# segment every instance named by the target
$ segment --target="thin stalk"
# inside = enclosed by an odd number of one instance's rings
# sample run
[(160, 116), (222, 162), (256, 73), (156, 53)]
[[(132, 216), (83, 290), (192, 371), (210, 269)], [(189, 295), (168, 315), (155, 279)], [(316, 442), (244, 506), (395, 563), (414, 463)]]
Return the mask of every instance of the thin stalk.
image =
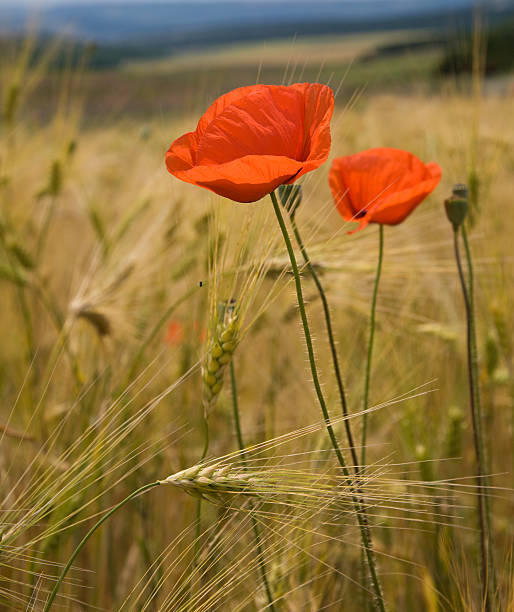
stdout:
[[(462, 236), (465, 248), (468, 270), (468, 282), (470, 321), (471, 351), (471, 365), (473, 376), (473, 380), (474, 398), (479, 441), (484, 473), (483, 483), (485, 487), (489, 484), (487, 475), (489, 472), (487, 455), (484, 442), (486, 434), (483, 426), (481, 401), (478, 380), (479, 382), (478, 365), (478, 354), (476, 336), (475, 314), (474, 301), (474, 278), (471, 251), (465, 226), (462, 224)], [(493, 537), (490, 503), (488, 495), (484, 493), (488, 538), (488, 563), (489, 579), (491, 582), (492, 590), (496, 591), (496, 573), (495, 573)]]
[(53, 219), (55, 211), (57, 199), (55, 195), (52, 195), (43, 220), (40, 232), (38, 237), (36, 251), (36, 259), (39, 263), (42, 257), (43, 251), (45, 247), (52, 219)]
[(363, 406), (364, 411), (362, 425), (361, 450), (361, 465), (364, 469), (366, 458), (367, 428), (367, 412), (369, 401), (369, 395), (371, 375), (372, 356), (374, 343), (376, 308), (377, 297), (382, 268), (383, 256), (384, 232), (382, 224), (379, 224), (379, 247), (378, 260), (372, 298), (370, 322), (370, 329), (366, 367)]
[[(363, 459), (359, 462), (350, 423), (347, 403), (335, 342), (332, 326), (328, 302), (323, 287), (314, 267), (311, 262), (298, 229), (294, 213), (289, 215), (295, 237), (307, 267), (317, 287), (322, 303), (325, 319), (327, 334), (331, 351), (334, 370), (338, 387), (345, 427), (347, 437), (354, 467), (354, 471), (357, 476), (364, 467)], [(364, 552), (362, 550), (361, 557), (361, 567), (362, 575), (365, 581), (368, 574)], [(368, 591), (363, 591), (363, 609), (368, 611)], [(367, 523), (369, 523), (365, 507), (362, 500), (360, 500), (362, 513), (365, 518)]]
[[(29, 364), (33, 359), (36, 351), (35, 348), (35, 341), (32, 320), (30, 310), (25, 295), (23, 287), (17, 287), (17, 295), (24, 324), (28, 355)], [(10, 268), (15, 273), (16, 269), (6, 244), (5, 240), (1, 231), (0, 232), (0, 242), (5, 252), (6, 258)]]
[(43, 612), (47, 612), (49, 611), (61, 585), (74, 561), (91, 536), (108, 518), (129, 501), (140, 494), (148, 490), (161, 484), (159, 481), (147, 484), (137, 489), (116, 505), (95, 523), (95, 524), (87, 533), (76, 547), (67, 563), (64, 567), (44, 607)]
[(62, 338), (62, 345), (70, 363), (71, 368), (77, 388), (80, 388), (82, 384), (82, 378), (77, 357), (73, 352), (69, 343), (69, 329), (66, 328), (66, 320), (60, 310), (54, 297), (50, 291), (46, 289), (44, 284), (38, 276), (37, 279), (38, 281), (35, 287), (36, 294), (47, 311), (59, 335), (57, 339)]
[(294, 234), (305, 263), (314, 281), (321, 299), (323, 308), (328, 339), (330, 347), (334, 371), (336, 378), (344, 421), (345, 428), (354, 467), (355, 474), (359, 472), (359, 464), (349, 418), (349, 414), (345, 391), (336, 348), (328, 302), (321, 282), (309, 257), (297, 226), (294, 213), (290, 218)]
[[(196, 521), (195, 534), (193, 558), (193, 565), (196, 566), (197, 564), (199, 552), (199, 541), (201, 533), (201, 519), (202, 497), (199, 497), (196, 505)], [(208, 452), (210, 442), (210, 438), (207, 412), (204, 409), (202, 416), (204, 427), (204, 444), (201, 456), (199, 462), (200, 463), (204, 460)]]
[(477, 501), (480, 538), (482, 593), (484, 608), (485, 612), (490, 612), (491, 606), (488, 584), (488, 570), (489, 566), (488, 555), (488, 539), (485, 515), (486, 511), (485, 494), (483, 488), (484, 467), (477, 415), (476, 396), (476, 383), (473, 366), (473, 317), (470, 300), (462, 266), (459, 249), (458, 230), (454, 230), (454, 251), (465, 305), (467, 329), (467, 342), (468, 376), (470, 403), (470, 409), (472, 422), (477, 474), (476, 478), (478, 493)]
[[(265, 589), (269, 605), (269, 609), (273, 612), (275, 612), (274, 600), (267, 577), (266, 567), (259, 533), (258, 524), (253, 513), (253, 506), (249, 504), (251, 518), (257, 550), (258, 561), (262, 579)], [(245, 448), (240, 421), (236, 383), (235, 368), (231, 359), (230, 366), (231, 389), (232, 399), (234, 420), (237, 440), (243, 462), (246, 463)]]
[[(335, 435), (321, 387), (317, 370), (311, 335), (307, 317), (297, 262), (288, 232), (275, 193), (271, 191), (270, 195), (278, 222), (283, 236), (290, 260), (295, 282), (298, 304), (301, 316), (311, 372), (317, 397), (323, 416), (326, 428), (337, 458), (349, 487), (353, 492), (353, 484), (346, 464)], [(376, 570), (370, 535), (366, 519), (362, 512), (359, 501), (354, 494), (352, 500), (355, 508), (368, 565), (374, 590), (376, 595), (376, 603), (380, 612), (385, 612), (385, 605)]]

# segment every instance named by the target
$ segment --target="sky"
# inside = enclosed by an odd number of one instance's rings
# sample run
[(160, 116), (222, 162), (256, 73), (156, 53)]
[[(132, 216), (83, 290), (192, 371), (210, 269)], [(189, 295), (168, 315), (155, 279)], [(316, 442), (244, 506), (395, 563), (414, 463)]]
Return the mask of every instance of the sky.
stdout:
[[(47, 33), (70, 32), (79, 39), (111, 42), (160, 33), (180, 33), (210, 29), (255, 25), (259, 23), (293, 23), (329, 22), (378, 22), (383, 19), (409, 19), (417, 16), (442, 13), (451, 15), (453, 11), (468, 8), (478, 1), (497, 6), (499, 1), (514, 4), (514, 0), (0, 0), (0, 32), (22, 31), (29, 19), (36, 19), (41, 30)], [(195, 8), (196, 2), (203, 2), (203, 9)], [(154, 10), (146, 10), (153, 5)]]
[[(0, 0), (0, 6), (46, 6), (44, 7), (66, 4), (66, 5), (87, 4), (132, 4), (136, 3), (143, 4), (145, 0)], [(349, 4), (362, 3), (374, 1), (383, 3), (384, 5), (399, 6), (403, 5), (407, 6), (412, 5), (413, 0), (328, 0), (341, 4)], [(278, 0), (230, 0), (236, 3), (264, 3), (274, 2)], [(432, 0), (414, 0), (419, 5), (424, 5), (429, 6)], [(153, 2), (159, 2), (165, 4), (169, 4), (175, 1), (181, 0), (150, 0)], [(288, 1), (292, 3), (303, 2), (308, 2), (312, 3), (313, 0), (280, 0), (283, 1)], [(463, 0), (464, 4), (472, 4), (474, 0)], [(219, 0), (196, 0), (197, 1), (207, 1), (215, 3)], [(195, 0), (188, 0), (193, 3)], [(499, 4), (496, 0), (495, 4)]]

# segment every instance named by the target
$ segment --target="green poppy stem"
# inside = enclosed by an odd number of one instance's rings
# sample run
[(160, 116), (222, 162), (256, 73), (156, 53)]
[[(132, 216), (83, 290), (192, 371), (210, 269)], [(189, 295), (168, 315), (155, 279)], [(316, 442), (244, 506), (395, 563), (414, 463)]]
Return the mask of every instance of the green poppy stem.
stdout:
[[(270, 195), (274, 209), (284, 240), (289, 256), (294, 277), (297, 297), (304, 333), (307, 348), (310, 367), (316, 394), (321, 409), (328, 434), (337, 458), (350, 489), (354, 490), (350, 475), (333, 429), (328, 411), (319, 380), (310, 330), (307, 317), (298, 267), (291, 241), (280, 209), (280, 205), (273, 191)], [(363, 546), (366, 556), (372, 582), (376, 597), (376, 603), (379, 610), (385, 612), (385, 604), (377, 574), (368, 526), (357, 498), (353, 493), (352, 499), (360, 529)]]
[[(266, 565), (261, 543), (260, 534), (257, 521), (253, 513), (253, 508), (250, 503), (250, 516), (252, 524), (257, 551), (258, 562), (262, 579), (269, 605), (269, 609), (273, 612), (275, 612), (274, 600), (267, 576)], [(233, 413), (237, 440), (243, 462), (246, 462), (245, 452), (244, 451), (245, 447), (242, 434), (239, 411), (236, 382), (235, 370), (233, 360), (230, 360), (231, 391), (232, 397)]]
[[(473, 279), (469, 247), (466, 237), (464, 240), (468, 257), (469, 287), (469, 293), (466, 284), (460, 255), (458, 229), (454, 230), (454, 249), (458, 272), (465, 305), (467, 330), (467, 343), (468, 377), (471, 415), (477, 474), (476, 478), (478, 494), (477, 500), (478, 518), (480, 537), (480, 544), (482, 595), (485, 612), (491, 612), (491, 599), (489, 591), (489, 580), (493, 576), (488, 576), (490, 564), (489, 543), (490, 545), (489, 523), (487, 519), (486, 496), (484, 490), (484, 482), (485, 471), (481, 433), (481, 423), (476, 361), (476, 341), (474, 337), (474, 315), (473, 311), (474, 301), (472, 297), (473, 289)], [(463, 238), (466, 233), (463, 228)]]
[(364, 413), (363, 416), (361, 442), (361, 467), (364, 468), (366, 460), (367, 428), (367, 412), (369, 405), (369, 395), (371, 375), (372, 356), (373, 352), (375, 327), (376, 307), (378, 291), (382, 268), (383, 256), (384, 232), (382, 224), (379, 224), (379, 247), (378, 260), (372, 298), (370, 322), (370, 328), (366, 366), (363, 406)]
[[(462, 224), (462, 236), (465, 248), (468, 270), (468, 284), (471, 325), (470, 329), (471, 335), (471, 366), (472, 370), (478, 434), (484, 473), (483, 483), (486, 488), (488, 484), (488, 478), (486, 474), (489, 470), (484, 440), (485, 434), (483, 427), (481, 401), (479, 389), (478, 356), (474, 307), (474, 278), (471, 251), (465, 226)], [(490, 501), (488, 495), (484, 493), (485, 512), (488, 536), (488, 576), (492, 592), (496, 592), (497, 584), (494, 557), (494, 548)]]
[(91, 529), (87, 533), (76, 547), (67, 563), (64, 567), (44, 607), (43, 612), (47, 612), (49, 611), (61, 585), (74, 561), (86, 543), (96, 530), (114, 513), (132, 499), (146, 491), (161, 484), (159, 481), (147, 484), (137, 489), (116, 505), (99, 519)]
[(320, 296), (323, 308), (328, 339), (332, 358), (333, 366), (338, 388), (346, 433), (354, 466), (354, 470), (357, 474), (359, 470), (358, 459), (349, 418), (349, 414), (345, 391), (336, 348), (331, 319), (329, 306), (324, 289), (312, 263), (309, 257), (298, 229), (294, 214), (290, 216), (291, 226), (305, 263), (312, 277)]

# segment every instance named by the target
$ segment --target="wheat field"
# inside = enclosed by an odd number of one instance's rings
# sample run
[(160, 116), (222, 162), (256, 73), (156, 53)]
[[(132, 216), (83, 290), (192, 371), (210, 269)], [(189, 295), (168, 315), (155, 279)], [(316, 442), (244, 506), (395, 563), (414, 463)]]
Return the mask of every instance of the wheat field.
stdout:
[[(42, 610), (62, 568), (92, 524), (133, 491), (149, 483), (162, 483), (121, 506), (87, 541), (64, 580), (52, 607), (57, 610), (270, 611), (267, 583), (276, 611), (369, 610), (373, 604), (352, 497), (353, 484), (343, 477), (334, 458), (314, 394), (289, 263), (269, 198), (253, 204), (236, 204), (172, 178), (165, 170), (164, 155), (172, 140), (195, 127), (199, 113), (162, 111), (144, 118), (123, 114), (98, 124), (84, 118), (81, 85), (86, 70), (79, 65), (51, 80), (54, 92), (42, 118), (37, 114), (38, 90), (48, 71), (45, 57), (32, 64), (23, 48), (1, 71), (2, 120), (0, 138), (0, 384), (0, 610)], [(377, 568), (388, 610), (481, 610), (476, 509), (477, 494), (467, 378), (464, 306), (453, 253), (452, 231), (442, 205), (456, 182), (470, 184), (472, 221), (468, 226), (475, 271), (476, 329), (496, 575), (494, 610), (513, 610), (512, 555), (514, 385), (512, 304), (513, 278), (514, 109), (512, 91), (446, 80), (430, 90), (344, 94), (336, 92), (330, 159), (377, 146), (400, 147), (443, 167), (442, 182), (403, 224), (385, 228), (384, 264), (378, 293), (368, 421), (367, 461), (357, 480), (372, 532)], [(371, 298), (377, 263), (378, 230), (375, 224), (354, 235), (335, 209), (327, 181), (330, 162), (302, 179), (303, 200), (296, 217), (310, 255), (327, 293), (354, 434), (360, 441)], [(318, 367), (333, 426), (348, 464), (352, 466), (318, 293), (306, 269), (301, 272)], [(238, 306), (237, 339), (231, 345), (220, 389), (206, 400), (205, 365), (231, 300)], [(240, 452), (234, 420), (236, 397), (245, 452)], [(210, 101), (204, 92), (190, 107), (205, 109)]]

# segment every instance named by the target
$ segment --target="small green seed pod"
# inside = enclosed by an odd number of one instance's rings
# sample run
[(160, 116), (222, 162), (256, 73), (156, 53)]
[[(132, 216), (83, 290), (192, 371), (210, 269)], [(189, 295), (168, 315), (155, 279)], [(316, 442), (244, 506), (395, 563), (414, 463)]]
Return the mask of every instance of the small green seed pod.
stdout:
[(464, 199), (468, 200), (468, 189), (466, 185), (462, 183), (458, 183), (453, 186), (452, 191), (452, 196), (458, 197)]
[(454, 231), (457, 231), (467, 215), (468, 205), (467, 199), (452, 195), (451, 197), (446, 199), (444, 203), (447, 217), (452, 224)]

